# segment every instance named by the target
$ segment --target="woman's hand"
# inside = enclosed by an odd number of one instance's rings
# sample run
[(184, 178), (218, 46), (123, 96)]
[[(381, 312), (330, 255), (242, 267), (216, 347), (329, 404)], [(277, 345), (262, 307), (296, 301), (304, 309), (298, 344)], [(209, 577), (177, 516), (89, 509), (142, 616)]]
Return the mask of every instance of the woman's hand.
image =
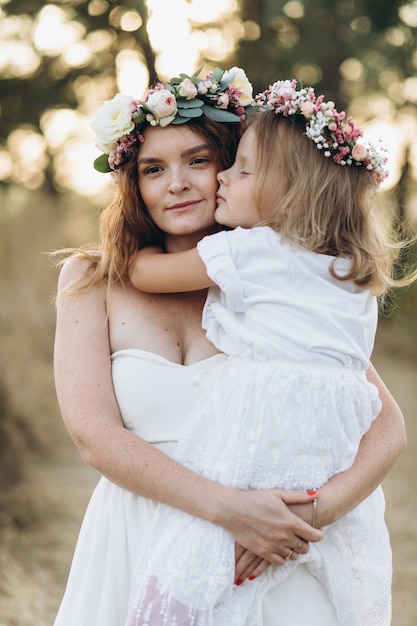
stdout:
[[(287, 492), (280, 492), (284, 508), (280, 508), (278, 519), (278, 523), (282, 525), (282, 531), (286, 526), (289, 532), (290, 524), (294, 523), (294, 514), (309, 524), (311, 523), (313, 510), (312, 505), (314, 498), (314, 493), (308, 494), (304, 492)], [(252, 580), (260, 575), (271, 565), (270, 561), (260, 556), (236, 542), (235, 549), (235, 584), (240, 585), (248, 578)], [(278, 546), (280, 562), (276, 558), (274, 565), (284, 564), (287, 559), (296, 560), (300, 554), (306, 554), (309, 549), (309, 544), (308, 540), (299, 535), (296, 536), (296, 543), (288, 547), (291, 540), (290, 533), (286, 537), (282, 539), (282, 546)], [(297, 525), (297, 532), (303, 533), (307, 529), (302, 525)], [(286, 506), (284, 498), (289, 502), (294, 500), (296, 504)], [(306, 532), (313, 530), (311, 526)], [(300, 499), (305, 502), (299, 503)]]
[[(299, 504), (308, 504), (312, 513), (312, 502), (315, 496), (303, 491), (286, 491), (275, 489), (274, 490), (236, 491), (229, 495), (228, 501), (223, 503), (220, 516), (216, 521), (230, 532), (238, 544), (247, 550), (247, 555), (239, 549), (237, 553), (237, 580), (249, 575), (257, 575), (268, 566), (263, 561), (280, 566), (289, 558), (297, 558), (296, 555), (308, 552), (308, 542), (320, 541), (324, 535), (320, 529), (315, 529), (308, 523), (291, 511), (288, 505)], [(258, 559), (251, 557), (249, 553), (256, 555)]]

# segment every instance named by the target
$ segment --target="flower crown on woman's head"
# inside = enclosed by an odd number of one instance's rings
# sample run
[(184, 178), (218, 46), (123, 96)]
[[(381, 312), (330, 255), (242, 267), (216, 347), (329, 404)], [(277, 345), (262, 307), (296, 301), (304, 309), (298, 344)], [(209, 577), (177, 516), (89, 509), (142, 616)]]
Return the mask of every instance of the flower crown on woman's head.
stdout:
[(291, 119), (301, 115), (306, 119), (306, 136), (313, 141), (318, 149), (322, 150), (325, 157), (332, 157), (335, 162), (341, 165), (355, 166), (362, 166), (371, 171), (375, 180), (379, 184), (386, 179), (388, 172), (385, 168), (387, 158), (371, 144), (367, 145), (358, 141), (363, 135), (363, 131), (355, 126), (351, 117), (346, 117), (346, 113), (337, 111), (332, 101), (324, 102), (324, 95), (316, 96), (313, 87), (304, 88), (298, 84), (297, 79), (276, 82), (267, 89), (256, 96), (255, 101), (261, 110), (274, 110), (276, 114), (280, 114)]
[(164, 84), (158, 83), (146, 92), (143, 100), (137, 100), (128, 95), (118, 94), (111, 100), (106, 101), (96, 115), (91, 125), (96, 134), (96, 146), (104, 153), (94, 161), (94, 168), (101, 172), (116, 170), (131, 158), (131, 148), (135, 143), (144, 141), (143, 132), (147, 125), (164, 127), (170, 124), (183, 124), (204, 114), (210, 119), (220, 122), (239, 122), (251, 108), (253, 101), (253, 88), (243, 69), (235, 67), (224, 72), (218, 68), (199, 79), (200, 68), (191, 76), (181, 74)]

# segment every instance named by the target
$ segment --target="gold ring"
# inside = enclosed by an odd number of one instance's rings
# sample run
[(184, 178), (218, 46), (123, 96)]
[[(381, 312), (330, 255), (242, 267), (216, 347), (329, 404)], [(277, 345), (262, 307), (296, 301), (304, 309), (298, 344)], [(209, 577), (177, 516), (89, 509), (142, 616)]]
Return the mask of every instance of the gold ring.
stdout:
[(294, 554), (294, 550), (292, 549), (291, 548), (286, 558), (285, 559), (285, 560), (289, 560), (292, 556)]

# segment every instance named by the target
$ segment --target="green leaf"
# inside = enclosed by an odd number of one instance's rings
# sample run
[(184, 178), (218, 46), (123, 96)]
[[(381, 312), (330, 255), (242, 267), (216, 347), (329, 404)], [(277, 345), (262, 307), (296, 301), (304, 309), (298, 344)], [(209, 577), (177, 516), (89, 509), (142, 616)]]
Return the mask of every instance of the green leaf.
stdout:
[(192, 81), (196, 80), (199, 76), (200, 73), (204, 67), (204, 65), (202, 65), (191, 77), (191, 79)]
[(223, 75), (223, 71), (219, 68), (215, 68), (212, 75), (212, 80), (218, 83), (220, 83), (222, 79)]
[(95, 159), (94, 164), (94, 168), (98, 171), (102, 173), (108, 173), (112, 171), (112, 170), (109, 165), (108, 160), (109, 155), (107, 154), (103, 154), (101, 155)]
[(171, 124), (176, 125), (183, 124), (187, 122), (192, 118), (188, 117), (183, 117), (179, 115), (177, 115), (171, 123)]
[(142, 108), (139, 112), (135, 112), (132, 117), (132, 118), (136, 125), (140, 124), (141, 123), (145, 120), (146, 115), (143, 109)]
[(178, 115), (182, 117), (195, 118), (200, 117), (203, 113), (203, 111), (201, 107), (197, 107), (199, 108), (194, 108), (184, 109), (178, 108)]
[(219, 84), (219, 86), (222, 91), (226, 89), (226, 88), (233, 80), (235, 76), (235, 71), (231, 71), (228, 77), (223, 77)]
[(260, 110), (259, 106), (255, 105), (249, 105), (245, 107), (245, 114), (251, 114), (259, 112)]
[(183, 109), (189, 109), (196, 108), (200, 107), (204, 105), (204, 101), (198, 98), (195, 98), (191, 100), (179, 99), (177, 99), (177, 107)]
[(221, 122), (240, 122), (240, 117), (237, 115), (228, 111), (204, 105), (203, 108), (203, 113), (210, 119)]

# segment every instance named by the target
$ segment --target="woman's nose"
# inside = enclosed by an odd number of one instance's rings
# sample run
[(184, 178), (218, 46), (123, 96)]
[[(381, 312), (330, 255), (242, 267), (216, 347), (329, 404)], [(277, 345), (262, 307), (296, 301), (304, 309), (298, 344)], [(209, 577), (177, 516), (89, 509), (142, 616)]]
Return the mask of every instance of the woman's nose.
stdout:
[(169, 191), (176, 193), (190, 188), (190, 183), (185, 173), (181, 168), (177, 170), (172, 170), (169, 183)]

